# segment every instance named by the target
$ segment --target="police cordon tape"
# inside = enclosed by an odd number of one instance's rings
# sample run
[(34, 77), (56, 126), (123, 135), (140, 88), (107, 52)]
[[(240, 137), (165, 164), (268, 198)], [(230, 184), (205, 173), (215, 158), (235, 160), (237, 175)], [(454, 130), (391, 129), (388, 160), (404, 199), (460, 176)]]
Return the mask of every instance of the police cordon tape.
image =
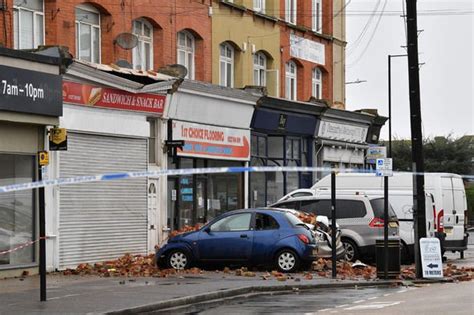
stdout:
[[(76, 184), (91, 182), (101, 182), (126, 179), (134, 178), (147, 177), (178, 176), (200, 174), (233, 173), (237, 173), (248, 172), (252, 173), (259, 172), (324, 172), (328, 173), (332, 171), (348, 173), (376, 173), (376, 170), (350, 169), (345, 169), (321, 167), (282, 166), (260, 166), (258, 167), (234, 167), (202, 168), (178, 169), (151, 171), (123, 172), (97, 175), (81, 176), (66, 178), (51, 179), (47, 180), (25, 183), (0, 186), (0, 193), (4, 193), (38, 188)], [(473, 180), (474, 175), (461, 175), (463, 178)], [(401, 173), (419, 174), (411, 172), (393, 172), (394, 174)], [(418, 173), (421, 174), (430, 174), (428, 173)]]
[(29, 241), (18, 246), (14, 248), (8, 250), (2, 251), (0, 251), (0, 256), (3, 255), (5, 255), (16, 251), (27, 247), (31, 246), (36, 243), (43, 239), (47, 239), (47, 237), (39, 237), (41, 238), (31, 241)]

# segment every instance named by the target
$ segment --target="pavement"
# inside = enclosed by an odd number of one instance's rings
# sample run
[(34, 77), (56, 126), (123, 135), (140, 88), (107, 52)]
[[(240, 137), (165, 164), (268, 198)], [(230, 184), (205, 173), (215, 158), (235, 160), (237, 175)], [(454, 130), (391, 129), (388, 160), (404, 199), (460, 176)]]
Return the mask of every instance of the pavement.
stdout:
[[(117, 277), (103, 278), (95, 276), (66, 276), (58, 273), (47, 275), (47, 301), (39, 302), (39, 276), (30, 276), (23, 278), (13, 278), (0, 280), (0, 314), (134, 314), (150, 312), (202, 302), (267, 293), (278, 291), (289, 291), (309, 289), (362, 287), (366, 286), (402, 284), (400, 281), (362, 280), (344, 280), (319, 277), (314, 272), (312, 280), (306, 280), (302, 274), (292, 274), (293, 278), (285, 281), (278, 281), (276, 279), (262, 280), (260, 276), (264, 273), (257, 272), (255, 277), (249, 277), (237, 276), (233, 273), (206, 271), (201, 274), (192, 274), (180, 273), (164, 278), (131, 278)], [(474, 266), (474, 249), (471, 245), (464, 260), (459, 260), (459, 254), (448, 254), (448, 261), (459, 265)]]

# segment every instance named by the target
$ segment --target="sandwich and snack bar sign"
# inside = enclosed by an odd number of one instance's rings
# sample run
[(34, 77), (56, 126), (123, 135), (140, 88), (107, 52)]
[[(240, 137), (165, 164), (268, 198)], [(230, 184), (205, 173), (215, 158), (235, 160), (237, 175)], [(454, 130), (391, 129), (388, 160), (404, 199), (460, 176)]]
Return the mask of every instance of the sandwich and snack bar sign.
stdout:
[(64, 81), (63, 84), (63, 99), (64, 103), (75, 104), (96, 107), (145, 112), (159, 114), (163, 113), (166, 97), (162, 95), (139, 93), (132, 93), (116, 89), (102, 87), (72, 82)]

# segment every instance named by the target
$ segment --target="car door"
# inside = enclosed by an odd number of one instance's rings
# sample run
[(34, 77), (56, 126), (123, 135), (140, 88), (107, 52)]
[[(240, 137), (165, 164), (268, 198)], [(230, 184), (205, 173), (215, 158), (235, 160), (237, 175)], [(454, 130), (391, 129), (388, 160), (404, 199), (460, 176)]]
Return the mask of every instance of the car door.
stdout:
[(251, 255), (254, 232), (251, 228), (252, 216), (251, 212), (239, 213), (226, 216), (218, 220), (208, 227), (200, 232), (198, 246), (199, 256), (201, 260), (223, 261), (248, 261)]
[(255, 264), (264, 264), (265, 262), (272, 261), (270, 256), (276, 244), (280, 239), (280, 226), (276, 219), (272, 215), (263, 213), (256, 212), (255, 217), (255, 225), (253, 242), (252, 253), (252, 262)]

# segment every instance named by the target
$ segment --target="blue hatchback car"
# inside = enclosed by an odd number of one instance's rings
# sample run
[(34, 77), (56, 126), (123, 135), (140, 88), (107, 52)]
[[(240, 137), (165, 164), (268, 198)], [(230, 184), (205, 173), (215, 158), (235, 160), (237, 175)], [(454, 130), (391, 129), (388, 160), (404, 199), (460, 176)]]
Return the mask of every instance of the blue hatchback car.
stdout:
[(316, 257), (317, 243), (311, 231), (302, 221), (292, 214), (281, 210), (268, 209), (258, 209), (238, 210), (225, 213), (210, 222), (197, 231), (181, 234), (169, 240), (167, 244), (160, 248), (156, 253), (156, 260), (159, 265), (177, 269), (184, 269), (194, 265), (204, 265), (208, 263), (219, 263), (258, 266), (256, 265), (274, 266), (283, 272), (292, 272), (303, 266), (309, 265)]

